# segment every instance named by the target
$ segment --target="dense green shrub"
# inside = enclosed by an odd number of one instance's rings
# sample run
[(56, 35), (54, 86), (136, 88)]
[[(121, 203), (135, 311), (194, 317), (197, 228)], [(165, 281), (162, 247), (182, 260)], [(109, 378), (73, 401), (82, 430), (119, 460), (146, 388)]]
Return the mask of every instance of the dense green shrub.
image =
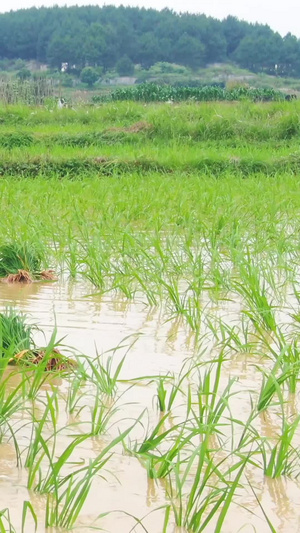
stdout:
[(80, 78), (82, 82), (87, 84), (90, 87), (92, 87), (98, 79), (99, 77), (97, 70), (91, 67), (86, 67), (81, 71)]

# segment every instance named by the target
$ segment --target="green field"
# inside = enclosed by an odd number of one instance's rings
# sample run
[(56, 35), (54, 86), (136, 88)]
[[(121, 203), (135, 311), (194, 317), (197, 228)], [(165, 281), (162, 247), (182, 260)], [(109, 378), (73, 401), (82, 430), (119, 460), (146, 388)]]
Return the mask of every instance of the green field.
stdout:
[(18, 107), (0, 109), (1, 130), (0, 135), (0, 170), (1, 174), (18, 175), (56, 174), (73, 176), (86, 171), (98, 174), (131, 173), (136, 170), (146, 171), (157, 170), (167, 173), (177, 171), (211, 173), (215, 176), (228, 171), (241, 176), (261, 171), (271, 175), (284, 171), (297, 171), (300, 164), (298, 144), (300, 125), (297, 102), (287, 102), (263, 104), (240, 103), (156, 104), (151, 105), (117, 102), (96, 107), (60, 110), (54, 109), (47, 110)]
[[(1, 377), (0, 388), (0, 466), (8, 444), (12, 450), (12, 476), (19, 474), (24, 497), (0, 510), (0, 531), (53, 531), (106, 529), (155, 533), (264, 531), (282, 532), (296, 529), (298, 510), (280, 502), (300, 493), (300, 424), (299, 409), (300, 350), (299, 339), (300, 307), (299, 261), (300, 240), (300, 104), (296, 102), (143, 104), (119, 102), (61, 110), (10, 106), (0, 108), (0, 245), (23, 242), (38, 250), (43, 268), (54, 268), (59, 278), (55, 284), (32, 284), (32, 294), (1, 283), (2, 310), (8, 302), (18, 312), (34, 312), (28, 319), (46, 332), (45, 364), (10, 368), (9, 361), (25, 346), (19, 341), (7, 346), (0, 320)], [(38, 297), (50, 307), (56, 299), (61, 303), (68, 286), (70, 332), (65, 340), (60, 330), (61, 306), (52, 322), (53, 335), (45, 317), (29, 307)], [(58, 370), (49, 376), (44, 367), (56, 346), (78, 362), (69, 375)], [(96, 336), (102, 318), (111, 335), (94, 353), (93, 338), (86, 338), (86, 351), (75, 345), (80, 336)], [(113, 489), (105, 477), (118, 476), (118, 463), (130, 464), (131, 471)], [(165, 354), (149, 348), (154, 337), (165, 341)], [(128, 337), (118, 346), (118, 336), (130, 314)], [(147, 492), (147, 508), (134, 499), (137, 491)], [(80, 291), (80, 313), (71, 308), (75, 292)], [(121, 521), (106, 523), (105, 512)], [(139, 475), (147, 483), (147, 490), (139, 488)], [(86, 313), (91, 323), (80, 331)], [(146, 317), (142, 327), (138, 326), (138, 317)], [(105, 505), (109, 494), (113, 503)], [(33, 330), (33, 338), (42, 332)]]

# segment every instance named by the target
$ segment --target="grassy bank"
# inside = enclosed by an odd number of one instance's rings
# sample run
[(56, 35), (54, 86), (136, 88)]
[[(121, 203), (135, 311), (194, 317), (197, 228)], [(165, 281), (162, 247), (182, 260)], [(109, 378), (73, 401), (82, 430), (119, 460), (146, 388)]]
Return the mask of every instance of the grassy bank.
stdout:
[(184, 103), (180, 105), (143, 105), (126, 102), (74, 109), (52, 109), (17, 107), (0, 108), (0, 121), (2, 125), (0, 135), (1, 174), (21, 175), (56, 174), (65, 176), (88, 172), (103, 174), (158, 170), (164, 172), (210, 172), (217, 175), (230, 171), (245, 176), (258, 171), (273, 175), (279, 172), (298, 172), (300, 163), (298, 144), (300, 133), (299, 102), (289, 102), (256, 104), (244, 102), (234, 104), (208, 103), (198, 104)]

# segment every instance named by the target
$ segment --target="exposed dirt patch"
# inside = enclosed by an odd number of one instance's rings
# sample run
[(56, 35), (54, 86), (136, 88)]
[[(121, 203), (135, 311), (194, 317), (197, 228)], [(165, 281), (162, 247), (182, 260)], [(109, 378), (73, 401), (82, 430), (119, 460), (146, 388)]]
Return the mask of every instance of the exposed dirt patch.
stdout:
[(145, 121), (140, 121), (136, 123), (125, 129), (125, 131), (132, 133), (138, 133), (142, 131), (147, 131), (153, 128), (152, 124), (148, 123)]
[(150, 130), (153, 129), (153, 125), (145, 121), (140, 121), (135, 123), (128, 127), (118, 128), (117, 127), (111, 128), (107, 131), (114, 132), (136, 133), (137, 133)]
[(109, 159), (105, 157), (100, 157), (102, 156), (98, 157), (97, 157), (92, 160), (96, 163), (103, 164), (110, 162), (109, 161)]

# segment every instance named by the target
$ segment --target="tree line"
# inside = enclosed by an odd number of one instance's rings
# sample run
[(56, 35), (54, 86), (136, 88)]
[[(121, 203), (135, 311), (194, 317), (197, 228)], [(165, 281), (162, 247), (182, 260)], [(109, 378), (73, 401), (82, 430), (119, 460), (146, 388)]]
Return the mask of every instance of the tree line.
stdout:
[(300, 40), (288, 33), (284, 38), (266, 25), (248, 23), (231, 16), (221, 21), (208, 16), (184, 13), (178, 14), (168, 9), (160, 11), (142, 8), (105, 6), (101, 8), (97, 6), (77, 7), (30, 8), (7, 13), (0, 15), (0, 58), (18, 58), (46, 63), (53, 68), (61, 69), (63, 63), (67, 64), (69, 69), (81, 69), (86, 66), (101, 67), (105, 70), (112, 68), (122, 59), (140, 65), (146, 69), (158, 62), (176, 63), (195, 69), (212, 63), (234, 61), (237, 65), (255, 72), (262, 72), (284, 76), (300, 77)]

